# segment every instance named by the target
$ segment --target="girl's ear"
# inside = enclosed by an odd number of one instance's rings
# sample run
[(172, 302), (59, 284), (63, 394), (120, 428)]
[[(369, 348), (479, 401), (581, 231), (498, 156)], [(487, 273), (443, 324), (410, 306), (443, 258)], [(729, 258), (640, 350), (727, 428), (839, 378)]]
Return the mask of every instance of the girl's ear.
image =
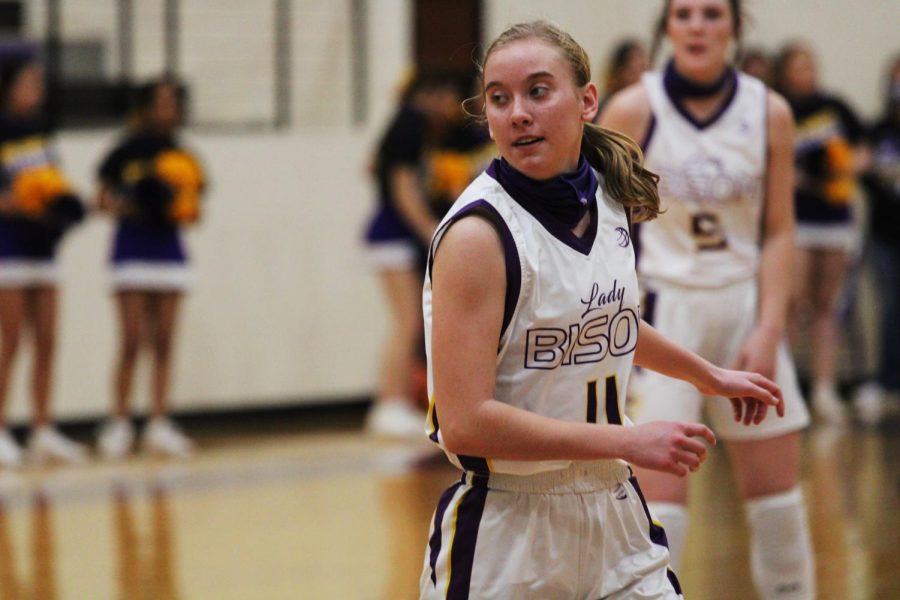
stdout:
[(599, 93), (597, 87), (593, 82), (589, 82), (585, 87), (582, 95), (583, 109), (581, 117), (583, 122), (592, 122), (596, 116), (599, 106)]

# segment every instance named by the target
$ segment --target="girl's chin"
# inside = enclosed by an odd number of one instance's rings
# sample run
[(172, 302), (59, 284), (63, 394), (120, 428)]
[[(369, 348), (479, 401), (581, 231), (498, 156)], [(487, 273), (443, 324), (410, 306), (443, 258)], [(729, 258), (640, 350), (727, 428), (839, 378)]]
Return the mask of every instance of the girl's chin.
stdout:
[(509, 162), (516, 170), (530, 178), (538, 180), (545, 179), (553, 175), (547, 175), (547, 172), (550, 170), (543, 160), (536, 159), (529, 157), (530, 158), (521, 159)]

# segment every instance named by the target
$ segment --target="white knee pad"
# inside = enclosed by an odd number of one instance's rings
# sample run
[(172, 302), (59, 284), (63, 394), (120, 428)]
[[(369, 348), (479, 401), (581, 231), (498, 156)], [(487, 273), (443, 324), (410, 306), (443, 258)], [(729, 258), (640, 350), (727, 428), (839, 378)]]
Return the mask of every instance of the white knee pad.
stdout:
[(755, 585), (762, 598), (766, 600), (811, 600), (815, 598), (815, 581), (813, 553), (803, 496), (799, 486), (788, 491), (758, 498), (746, 502), (746, 512), (751, 531), (751, 567)]
[(668, 502), (648, 502), (648, 507), (653, 518), (659, 521), (665, 530), (668, 543), (670, 558), (669, 564), (677, 574), (680, 567), (689, 519), (687, 506), (681, 504)]

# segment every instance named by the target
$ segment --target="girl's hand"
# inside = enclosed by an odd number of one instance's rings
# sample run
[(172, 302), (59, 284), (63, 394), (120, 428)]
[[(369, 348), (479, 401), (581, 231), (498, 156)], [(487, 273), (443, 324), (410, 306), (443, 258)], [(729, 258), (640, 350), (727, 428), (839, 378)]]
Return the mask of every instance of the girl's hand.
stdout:
[(783, 417), (785, 412), (784, 403), (781, 390), (776, 384), (766, 377), (757, 373), (731, 370), (714, 367), (711, 383), (697, 388), (706, 395), (723, 396), (729, 398), (734, 408), (734, 417), (736, 422), (743, 421), (744, 425), (760, 424), (766, 416), (770, 406), (774, 406), (779, 417)]
[(640, 467), (664, 472), (684, 477), (689, 472), (697, 471), (707, 455), (707, 448), (700, 439), (706, 440), (710, 445), (715, 445), (716, 439), (712, 431), (703, 424), (658, 421), (626, 428), (630, 435), (631, 441), (622, 458), (628, 462)]

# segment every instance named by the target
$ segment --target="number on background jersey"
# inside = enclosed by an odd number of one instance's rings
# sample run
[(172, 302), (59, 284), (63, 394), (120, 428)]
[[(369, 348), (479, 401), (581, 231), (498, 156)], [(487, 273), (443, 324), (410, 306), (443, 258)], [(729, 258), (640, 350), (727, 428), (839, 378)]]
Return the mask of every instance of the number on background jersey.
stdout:
[(698, 250), (704, 251), (713, 250), (721, 250), (727, 248), (727, 241), (719, 220), (716, 214), (708, 212), (699, 212), (692, 215), (692, 231), (697, 243)]
[[(619, 408), (617, 379), (614, 375), (606, 377), (605, 384), (605, 402), (606, 422), (610, 424), (622, 425), (622, 419)], [(597, 411), (598, 407), (597, 388), (597, 380), (592, 380), (587, 383), (587, 410), (586, 421), (592, 423), (598, 423), (598, 418)]]

